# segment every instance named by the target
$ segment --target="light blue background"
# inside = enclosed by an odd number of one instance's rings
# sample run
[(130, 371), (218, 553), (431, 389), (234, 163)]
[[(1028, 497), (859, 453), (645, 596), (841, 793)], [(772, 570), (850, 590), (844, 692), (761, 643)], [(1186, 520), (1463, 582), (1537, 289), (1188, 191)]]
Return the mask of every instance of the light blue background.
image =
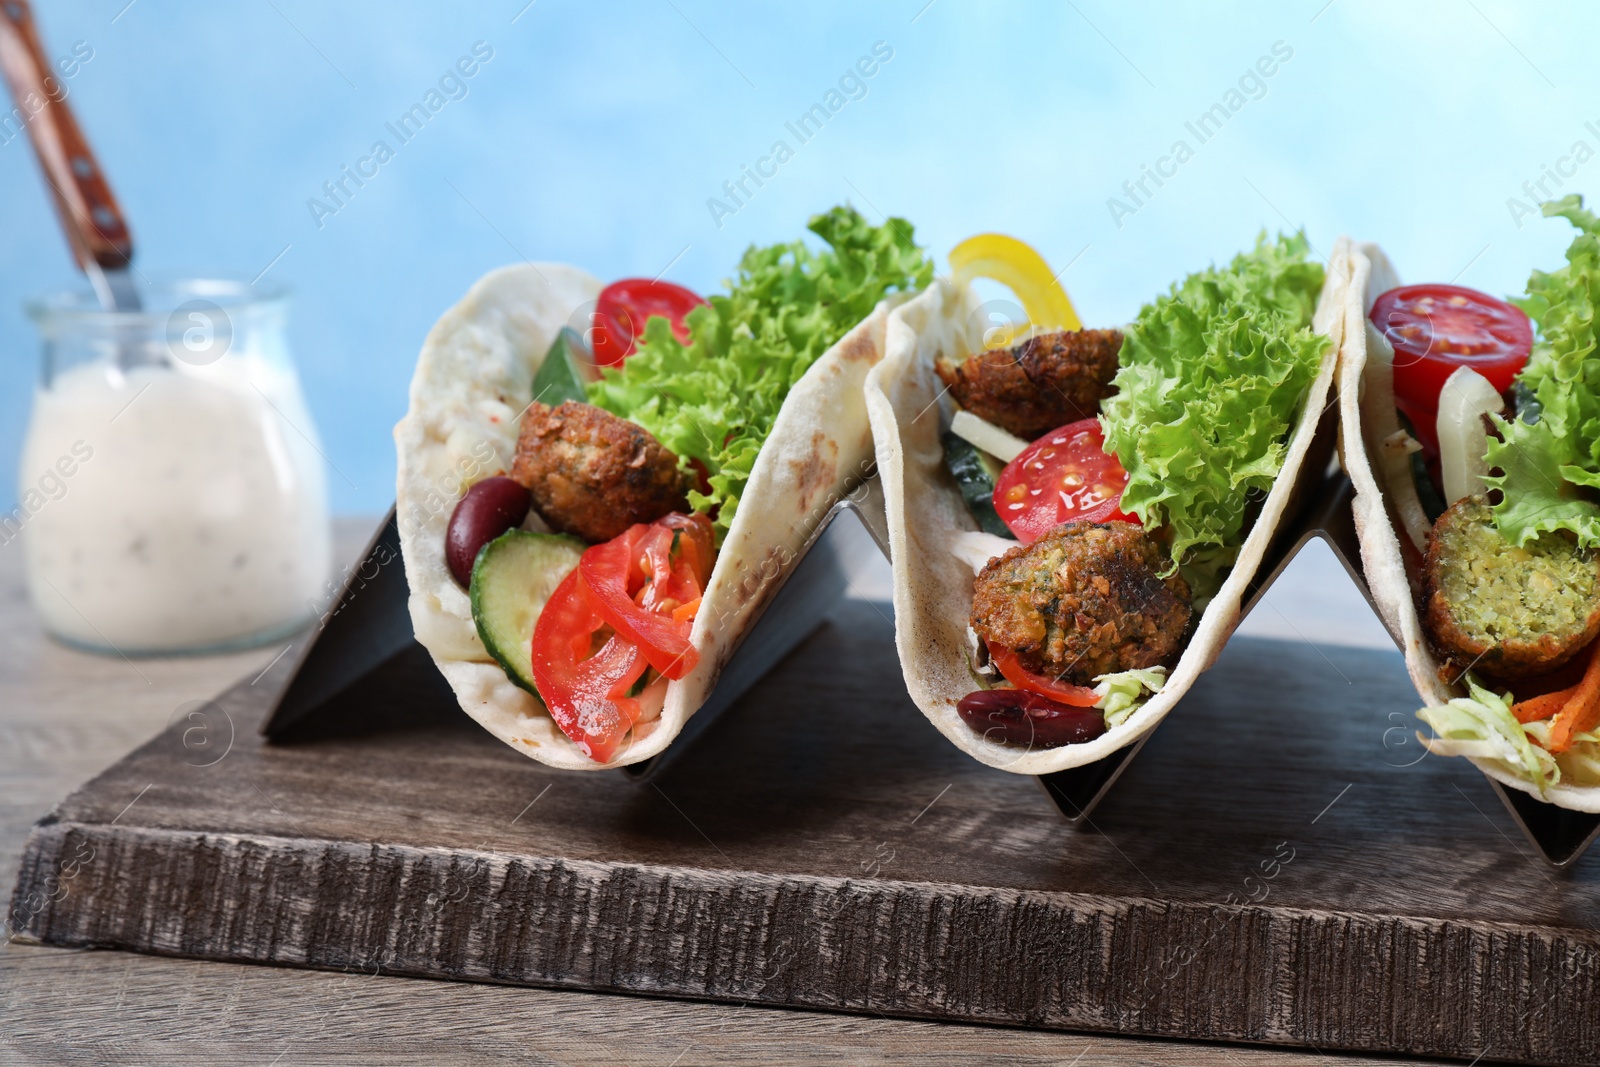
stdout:
[[(795, 238), (810, 214), (849, 199), (870, 216), (903, 214), (937, 254), (978, 230), (1008, 231), (1033, 243), (1057, 266), (1088, 323), (1120, 322), (1178, 275), (1243, 248), (1260, 228), (1304, 227), (1323, 254), (1340, 232), (1382, 241), (1407, 279), (1458, 281), (1497, 293), (1519, 291), (1531, 266), (1554, 267), (1568, 239), (1564, 223), (1514, 220), (1506, 202), (1583, 140), (1600, 150), (1600, 19), (1556, 6), (1468, 0), (1429, 5), (1347, 0), (1244, 4), (988, 3), (954, 0), (778, 5), (646, 0), (636, 3), (327, 4), (301, 0), (250, 0), (225, 6), (155, 0), (48, 1), (37, 12), (52, 55), (85, 41), (95, 52), (68, 89), (129, 215), (144, 271), (254, 275), (288, 247), (267, 276), (296, 290), (291, 337), (330, 462), (334, 509), (375, 513), (393, 498), (392, 424), (403, 412), (412, 363), (429, 325), (487, 269), (523, 258), (573, 261), (604, 277), (658, 273), (705, 291), (726, 277), (746, 244)], [(28, 148), (19, 137), (0, 149), (0, 499), (9, 507), (37, 362), (36, 340), (19, 307), (25, 295), (72, 283), (74, 275)], [(346, 164), (353, 166), (394, 121), (480, 40), (495, 53), (451, 103), (319, 229), (305, 203)], [(895, 52), (866, 87), (803, 146), (784, 130), (880, 40)], [(1280, 40), (1294, 56), (1203, 146), (1185, 129)], [(782, 138), (796, 156), (718, 228), (706, 201)], [(1182, 137), (1196, 155), (1118, 227), (1106, 203)], [(1600, 161), (1587, 162), (1561, 191), (1600, 190)]]

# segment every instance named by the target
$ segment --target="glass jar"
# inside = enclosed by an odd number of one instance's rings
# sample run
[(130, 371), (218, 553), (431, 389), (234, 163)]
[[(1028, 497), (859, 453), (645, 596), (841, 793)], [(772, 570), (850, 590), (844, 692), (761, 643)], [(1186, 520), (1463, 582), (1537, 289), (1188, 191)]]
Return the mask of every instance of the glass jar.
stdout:
[(286, 294), (235, 282), (207, 280), (146, 285), (142, 312), (103, 311), (88, 292), (51, 296), (28, 304), (43, 341), (43, 366), (23, 453), (17, 510), (0, 516), (0, 542), (21, 536), (32, 603), (47, 630), (69, 645), (127, 656), (224, 651), (274, 641), (303, 626), (316, 612), (329, 573), (331, 551), (324, 460), (285, 341)]

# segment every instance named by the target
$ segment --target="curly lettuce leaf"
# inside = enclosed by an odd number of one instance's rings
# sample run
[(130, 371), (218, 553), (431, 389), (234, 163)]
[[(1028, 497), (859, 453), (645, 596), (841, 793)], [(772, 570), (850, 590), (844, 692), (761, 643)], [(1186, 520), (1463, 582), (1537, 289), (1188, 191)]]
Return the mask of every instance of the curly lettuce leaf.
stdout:
[(1541, 425), (1491, 416), (1503, 440), (1489, 436), (1486, 461), (1491, 471), (1501, 471), (1484, 477), (1486, 486), (1502, 490), (1501, 503), (1492, 507), (1496, 528), (1512, 543), (1523, 547), (1544, 531), (1570, 530), (1584, 546), (1600, 545), (1600, 509), (1591, 499), (1580, 495), (1578, 477), (1587, 473), (1566, 461), (1570, 455), (1569, 442), (1548, 433), (1538, 432)]
[(896, 217), (875, 228), (852, 208), (841, 206), (813, 218), (807, 227), (828, 245), (816, 252), (800, 241), (747, 250), (726, 294), (709, 296), (709, 305), (688, 314), (689, 344), (678, 342), (665, 319), (650, 318), (638, 348), (619, 368), (605, 368), (602, 379), (588, 386), (589, 402), (641, 425), (678, 456), (685, 470), (697, 459), (709, 473), (710, 493), (690, 492), (690, 504), (698, 511), (716, 510), (715, 527), (719, 544), (731, 525), (758, 454), (790, 389), (823, 353), (863, 319), (890, 293), (924, 288), (932, 279), (932, 261), (914, 244), (911, 225)]
[(1567, 265), (1554, 272), (1532, 271), (1527, 287), (1528, 297), (1513, 301), (1529, 315), (1539, 332), (1528, 363), (1517, 378), (1523, 392), (1531, 394), (1535, 404), (1522, 406), (1537, 421), (1496, 422), (1503, 440), (1490, 439), (1486, 462), (1502, 473), (1485, 478), (1488, 487), (1501, 490), (1502, 501), (1493, 507), (1497, 528), (1514, 544), (1523, 546), (1544, 531), (1569, 530), (1585, 548), (1600, 546), (1600, 506), (1592, 490), (1600, 489), (1600, 353), (1597, 349), (1595, 310), (1600, 300), (1600, 219), (1583, 208), (1581, 196), (1571, 195), (1542, 205), (1545, 217), (1564, 216), (1579, 232), (1566, 253)]
[(1289, 435), (1330, 343), (1309, 328), (1324, 276), (1323, 267), (1306, 259), (1308, 244), (1301, 234), (1269, 241), (1263, 232), (1253, 251), (1239, 255), (1227, 266), (1194, 273), (1143, 309), (1125, 335), (1114, 396), (1104, 401), (1101, 418), (1108, 448), (1115, 452), (1130, 476), (1120, 507), (1139, 516), (1148, 530), (1171, 524), (1173, 556), (1196, 594), (1197, 603), (1210, 597), (1238, 555), (1249, 501), (1269, 490), (1282, 465)]
[(1454, 698), (1445, 704), (1421, 709), (1416, 716), (1435, 730), (1436, 738), (1418, 737), (1432, 753), (1449, 756), (1455, 755), (1493, 761), (1509, 772), (1534, 784), (1542, 795), (1562, 778), (1555, 758), (1532, 740), (1540, 734), (1537, 728), (1548, 724), (1520, 724), (1513, 713), (1510, 694), (1500, 695), (1482, 686), (1470, 673), (1465, 679), (1470, 696)]

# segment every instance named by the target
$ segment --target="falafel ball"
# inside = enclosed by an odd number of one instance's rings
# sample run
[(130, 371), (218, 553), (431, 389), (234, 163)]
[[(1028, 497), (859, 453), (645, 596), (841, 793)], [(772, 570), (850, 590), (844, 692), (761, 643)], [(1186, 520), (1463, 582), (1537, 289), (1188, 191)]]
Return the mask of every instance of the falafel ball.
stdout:
[(1029, 545), (1015, 547), (988, 563), (975, 582), (971, 626), (991, 646), (1015, 650), (1023, 666), (1036, 673), (1082, 685), (1092, 685), (1095, 676), (1174, 663), (1180, 653), (1191, 612), (1190, 588), (1180, 574), (1159, 577), (1168, 562), (1166, 553), (1144, 529), (1135, 523), (1074, 521), (1055, 528)]
[(511, 476), (531, 492), (534, 507), (554, 531), (576, 535), (592, 543), (616, 538), (634, 524), (653, 522), (672, 512), (688, 512), (688, 478), (679, 468), (678, 458), (642, 427), (589, 404), (567, 400), (555, 408), (536, 402), (523, 414)]
[(991, 350), (973, 356), (959, 364), (940, 359), (935, 369), (963, 409), (1029, 442), (1060, 426), (1098, 414), (1101, 401), (1116, 391), (1110, 384), (1117, 371), (1123, 336), (1116, 328), (1039, 334), (1012, 348)]
[(1435, 650), (1448, 665), (1440, 673), (1451, 682), (1467, 670), (1506, 682), (1542, 675), (1565, 664), (1600, 634), (1600, 557), (1563, 532), (1543, 532), (1524, 547), (1515, 546), (1498, 531), (1485, 496), (1464, 497), (1445, 511), (1434, 525), (1425, 559), (1422, 591), (1424, 628)]

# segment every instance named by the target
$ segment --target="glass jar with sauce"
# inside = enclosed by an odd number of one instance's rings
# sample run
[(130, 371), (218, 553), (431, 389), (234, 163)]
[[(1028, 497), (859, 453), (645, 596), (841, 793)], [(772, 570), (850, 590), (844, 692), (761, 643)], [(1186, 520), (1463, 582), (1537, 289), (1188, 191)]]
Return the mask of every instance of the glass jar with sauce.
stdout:
[(286, 294), (226, 281), (189, 281), (147, 286), (141, 313), (103, 311), (88, 292), (40, 299), (27, 307), (43, 340), (43, 368), (23, 453), (16, 511), (0, 514), (0, 543), (21, 537), (31, 600), (46, 629), (69, 645), (126, 656), (223, 651), (278, 640), (305, 624), (320, 608), (331, 556), (324, 459), (285, 341)]

